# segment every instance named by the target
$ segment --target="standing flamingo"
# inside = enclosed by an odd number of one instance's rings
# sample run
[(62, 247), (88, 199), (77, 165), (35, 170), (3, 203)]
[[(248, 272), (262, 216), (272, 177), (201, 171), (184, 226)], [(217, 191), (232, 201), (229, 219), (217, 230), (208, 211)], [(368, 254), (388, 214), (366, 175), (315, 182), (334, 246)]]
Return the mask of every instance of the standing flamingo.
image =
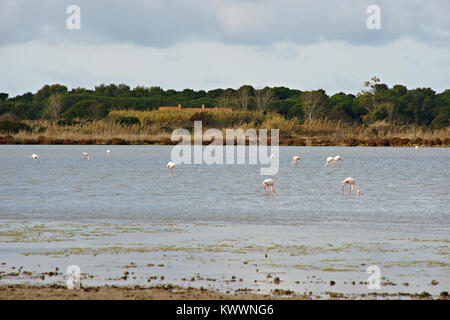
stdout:
[(340, 165), (342, 164), (342, 160), (343, 160), (341, 156), (337, 155), (333, 158), (333, 162), (337, 163), (336, 164), (336, 165)]
[(40, 157), (36, 154), (32, 154), (31, 157), (33, 159), (37, 159)]
[(291, 161), (291, 166), (297, 166), (299, 160), (301, 160), (301, 157), (299, 156), (294, 156), (293, 159), (292, 163)]
[(342, 193), (344, 193), (344, 189), (346, 185), (349, 185), (349, 195), (351, 195), (352, 190), (356, 190), (358, 197), (360, 194), (360, 189), (356, 187), (355, 186), (355, 180), (353, 178), (349, 177), (344, 180), (343, 179), (342, 186)]
[(171, 172), (171, 177), (173, 174), (173, 169), (176, 168), (176, 164), (174, 162), (170, 161), (167, 163), (167, 167), (170, 168)]
[(274, 180), (272, 179), (266, 179), (263, 181), (264, 189), (264, 190), (267, 196), (269, 196), (269, 190), (268, 188), (270, 187), (275, 197), (276, 195), (276, 193), (274, 189)]
[(85, 160), (90, 160), (89, 154), (86, 152), (82, 152), (82, 155)]
[(334, 161), (334, 157), (327, 157), (326, 163), (324, 167), (326, 168), (327, 166), (332, 167)]
[(106, 151), (107, 155), (109, 158), (111, 151), (109, 149), (107, 150)]

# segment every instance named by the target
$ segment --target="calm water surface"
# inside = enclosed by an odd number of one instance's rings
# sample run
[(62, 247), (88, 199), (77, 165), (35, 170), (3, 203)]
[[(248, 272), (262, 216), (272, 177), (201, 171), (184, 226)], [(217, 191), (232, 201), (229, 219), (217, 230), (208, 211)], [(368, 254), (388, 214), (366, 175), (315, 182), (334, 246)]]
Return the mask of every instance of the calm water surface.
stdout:
[[(266, 292), (275, 287), (266, 279), (267, 273), (280, 274), (281, 287), (296, 291), (311, 290), (319, 294), (329, 289), (328, 279), (340, 280), (333, 289), (342, 292), (363, 292), (365, 287), (346, 286), (353, 278), (365, 282), (367, 265), (376, 264), (398, 281), (416, 283), (402, 288), (387, 286), (381, 291), (437, 292), (449, 288), (450, 148), (420, 148), (280, 147), (280, 171), (273, 177), (278, 197), (265, 197), (258, 165), (179, 165), (172, 177), (166, 165), (170, 158), (171, 146), (0, 146), (0, 261), (6, 260), (4, 268), (14, 265), (38, 271), (45, 267), (58, 266), (63, 269), (71, 256), (95, 277), (100, 284), (113, 279), (110, 271), (132, 261), (142, 261), (141, 279), (149, 275), (144, 263), (148, 258), (165, 260), (165, 281), (182, 283), (181, 277), (200, 271), (205, 276), (223, 277), (223, 287), (233, 289), (247, 287)], [(341, 181), (349, 176), (353, 177), (361, 191), (361, 197), (341, 195)], [(344, 158), (342, 167), (324, 168), (326, 157), (339, 154)], [(127, 249), (115, 255), (108, 251), (112, 243)], [(297, 168), (290, 167), (290, 161), (295, 154), (302, 157)], [(235, 283), (225, 281), (233, 275), (244, 279)], [(312, 275), (319, 277), (323, 283), (308, 282)], [(80, 154), (88, 151), (92, 160), (85, 161)], [(438, 278), (440, 284), (430, 287), (431, 278)], [(86, 248), (87, 252), (73, 252), (74, 247)], [(15, 282), (13, 278), (3, 277), (0, 281)], [(89, 263), (93, 253), (99, 263)], [(37, 161), (30, 158), (36, 152), (40, 157)], [(223, 271), (223, 264), (229, 265), (229, 271)], [(111, 149), (111, 157), (106, 156), (106, 149)], [(208, 284), (223, 290), (218, 284)], [(63, 231), (59, 238), (53, 237)]]

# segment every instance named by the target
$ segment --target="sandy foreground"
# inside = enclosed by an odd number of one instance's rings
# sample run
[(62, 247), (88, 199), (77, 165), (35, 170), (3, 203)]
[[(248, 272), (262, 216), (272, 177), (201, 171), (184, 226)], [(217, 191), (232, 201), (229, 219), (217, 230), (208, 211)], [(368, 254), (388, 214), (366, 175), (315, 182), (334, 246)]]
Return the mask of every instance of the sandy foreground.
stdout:
[[(79, 300), (174, 300), (232, 300), (236, 299), (251, 300), (280, 299), (287, 299), (287, 297), (280, 297), (268, 295), (248, 293), (236, 294), (230, 295), (211, 290), (205, 290), (194, 288), (184, 288), (170, 285), (148, 288), (136, 287), (122, 287), (110, 286), (92, 287), (77, 289), (68, 289), (64, 286), (52, 285), (42, 286), (24, 285), (16, 284), (14, 285), (4, 285), (0, 286), (0, 300), (56, 300), (60, 299)], [(311, 299), (311, 297), (300, 295), (291, 295), (288, 299), (304, 300)]]
[[(155, 287), (145, 288), (137, 286), (133, 287), (102, 286), (98, 287), (91, 287), (76, 289), (67, 289), (66, 287), (57, 285), (36, 286), (30, 285), (17, 284), (13, 285), (4, 285), (0, 286), (0, 300), (238, 300), (269, 300), (273, 299), (308, 300), (318, 298), (312, 295), (299, 295), (295, 294), (283, 295), (273, 295), (249, 293), (224, 294), (217, 291), (202, 289), (177, 287), (179, 286), (166, 285)], [(330, 294), (327, 299), (361, 299), (365, 300), (382, 299), (404, 299), (404, 296), (393, 294), (371, 294), (347, 295), (339, 293)], [(417, 300), (434, 300), (431, 296), (424, 294), (410, 294), (405, 298)], [(448, 293), (444, 293), (439, 296), (438, 300), (448, 300)]]

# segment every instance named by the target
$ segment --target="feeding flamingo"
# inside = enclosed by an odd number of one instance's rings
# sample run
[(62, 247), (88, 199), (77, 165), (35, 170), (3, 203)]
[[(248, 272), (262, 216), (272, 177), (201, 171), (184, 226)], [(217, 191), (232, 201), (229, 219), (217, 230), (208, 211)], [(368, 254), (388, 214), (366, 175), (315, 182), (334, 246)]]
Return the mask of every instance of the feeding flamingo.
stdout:
[(85, 160), (90, 160), (89, 154), (86, 152), (82, 152), (82, 155)]
[(265, 179), (263, 182), (265, 194), (266, 193), (268, 197), (270, 192), (268, 188), (270, 187), (275, 197), (276, 195), (276, 193), (274, 189), (274, 180), (272, 179)]
[(355, 186), (355, 180), (353, 178), (349, 177), (344, 180), (343, 179), (342, 186), (342, 193), (344, 193), (344, 189), (346, 185), (349, 185), (349, 195), (351, 195), (352, 190), (356, 190), (358, 197), (360, 194), (360, 189), (356, 187)]
[(297, 166), (299, 160), (301, 160), (301, 157), (299, 156), (294, 156), (293, 159), (292, 163), (291, 161), (291, 166)]
[(342, 164), (342, 160), (343, 160), (341, 156), (337, 155), (333, 158), (333, 163), (336, 163), (336, 165), (340, 165)]
[(32, 154), (31, 157), (33, 159), (37, 159), (40, 157), (36, 154)]
[(167, 163), (167, 167), (170, 168), (171, 172), (171, 175), (173, 175), (173, 169), (176, 168), (176, 164), (174, 162), (170, 161)]
[(327, 157), (326, 163), (324, 167), (326, 168), (327, 166), (332, 167), (332, 166), (334, 162), (334, 157)]

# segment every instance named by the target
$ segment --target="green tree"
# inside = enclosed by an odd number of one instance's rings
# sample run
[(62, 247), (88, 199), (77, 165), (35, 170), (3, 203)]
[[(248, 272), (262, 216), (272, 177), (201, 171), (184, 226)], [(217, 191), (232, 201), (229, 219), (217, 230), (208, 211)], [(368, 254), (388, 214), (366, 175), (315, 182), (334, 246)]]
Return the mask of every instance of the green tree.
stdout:
[(364, 85), (366, 89), (361, 90), (361, 92), (357, 95), (360, 101), (362, 106), (366, 109), (368, 114), (371, 115), (374, 111), (376, 107), (376, 103), (375, 99), (376, 89), (380, 81), (380, 79), (375, 76), (374, 76), (368, 81), (364, 81)]
[(45, 109), (43, 117), (52, 120), (56, 121), (60, 119), (60, 117), (63, 107), (63, 95), (60, 93), (53, 93), (49, 98), (46, 104), (46, 109)]

